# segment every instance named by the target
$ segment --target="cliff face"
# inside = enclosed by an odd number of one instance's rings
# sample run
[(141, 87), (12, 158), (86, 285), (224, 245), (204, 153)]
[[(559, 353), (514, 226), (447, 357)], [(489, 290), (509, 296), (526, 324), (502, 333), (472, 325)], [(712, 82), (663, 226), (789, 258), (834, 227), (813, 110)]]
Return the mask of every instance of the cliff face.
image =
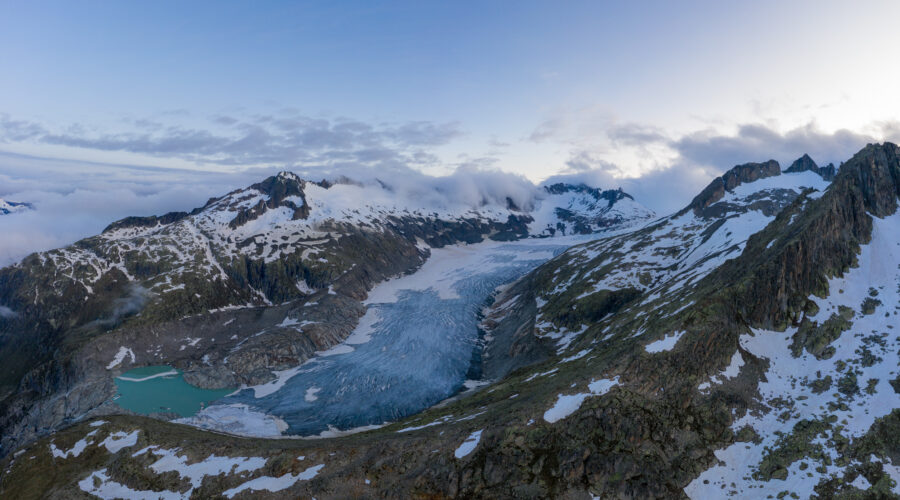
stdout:
[(869, 145), (844, 164), (829, 190), (817, 200), (804, 196), (781, 213), (766, 230), (751, 237), (746, 250), (741, 257), (722, 266), (711, 279), (737, 281), (735, 291), (741, 295), (730, 300), (739, 315), (755, 326), (782, 329), (798, 320), (807, 303), (806, 296), (828, 294), (827, 279), (842, 274), (854, 264), (860, 245), (870, 242), (872, 227), (871, 215), (884, 218), (897, 210), (897, 197), (900, 192), (900, 164), (897, 145), (887, 143), (883, 145)]

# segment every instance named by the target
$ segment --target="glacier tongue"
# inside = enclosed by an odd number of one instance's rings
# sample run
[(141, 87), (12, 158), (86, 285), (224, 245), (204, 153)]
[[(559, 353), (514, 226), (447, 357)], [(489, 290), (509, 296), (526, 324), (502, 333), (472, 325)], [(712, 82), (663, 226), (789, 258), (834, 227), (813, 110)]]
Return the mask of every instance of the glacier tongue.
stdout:
[(265, 429), (229, 429), (230, 419), (218, 421), (217, 416), (229, 414), (222, 407), (239, 404), (247, 411), (271, 416), (288, 424), (287, 434), (307, 436), (380, 424), (419, 412), (461, 390), (478, 344), (477, 313), (495, 288), (516, 278), (573, 244), (584, 241), (586, 237), (566, 237), (547, 240), (527, 240), (511, 243), (488, 242), (432, 250), (432, 256), (418, 272), (388, 281), (373, 289), (369, 299), (367, 317), (375, 314), (375, 320), (362, 321), (347, 343), (327, 356), (317, 356), (291, 372), (277, 390), (258, 393), (251, 388), (224, 399), (183, 423), (244, 434), (263, 435), (281, 431), (280, 426), (264, 425)]

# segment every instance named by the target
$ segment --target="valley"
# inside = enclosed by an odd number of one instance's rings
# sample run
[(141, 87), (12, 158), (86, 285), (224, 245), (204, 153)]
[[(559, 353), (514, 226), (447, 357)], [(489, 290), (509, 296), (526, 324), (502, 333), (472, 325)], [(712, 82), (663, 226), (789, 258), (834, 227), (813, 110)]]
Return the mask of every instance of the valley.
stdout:
[[(724, 173), (677, 213), (654, 218), (621, 192), (546, 186), (540, 206), (526, 212), (496, 204), (460, 216), (400, 207), (338, 212), (325, 202), (334, 187), (283, 174), (213, 201), (193, 213), (115, 223), (103, 236), (32, 258), (1, 272), (4, 307), (23, 313), (2, 325), (9, 340), (36, 324), (60, 324), (42, 309), (28, 309), (32, 286), (107, 311), (43, 333), (59, 350), (18, 383), (33, 392), (4, 399), (7, 453), (0, 491), (22, 498), (78, 493), (100, 498), (309, 497), (691, 498), (740, 497), (749, 490), (764, 497), (897, 496), (896, 442), (897, 366), (895, 323), (898, 300), (900, 149), (889, 144), (868, 146), (834, 172), (804, 157), (785, 170), (775, 161), (739, 165)], [(154, 390), (180, 397), (187, 386), (197, 391), (188, 408), (149, 399)], [(52, 478), (45, 487), (26, 491), (15, 478), (38, 474)], [(125, 409), (123, 386), (152, 407)]]

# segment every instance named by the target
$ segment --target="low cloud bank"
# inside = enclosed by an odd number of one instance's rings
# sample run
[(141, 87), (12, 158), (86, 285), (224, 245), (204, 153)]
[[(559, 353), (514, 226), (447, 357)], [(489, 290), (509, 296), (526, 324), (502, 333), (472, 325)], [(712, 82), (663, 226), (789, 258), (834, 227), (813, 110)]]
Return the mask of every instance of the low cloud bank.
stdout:
[(654, 127), (632, 124), (617, 125), (606, 129), (606, 135), (612, 145), (639, 152), (641, 156), (649, 156), (649, 151), (664, 150), (670, 154), (667, 162), (636, 177), (627, 175), (627, 165), (619, 165), (605, 160), (588, 149), (573, 150), (563, 172), (546, 181), (584, 182), (594, 186), (621, 187), (639, 201), (662, 215), (681, 209), (713, 179), (736, 165), (775, 159), (785, 168), (802, 155), (807, 153), (820, 165), (831, 163), (839, 166), (867, 144), (887, 141), (900, 142), (900, 122), (884, 122), (872, 124), (867, 134), (844, 129), (828, 132), (823, 131), (813, 122), (806, 125), (782, 132), (761, 124), (747, 124), (739, 126), (733, 134), (724, 134), (712, 129), (695, 132), (673, 139)]
[(86, 329), (97, 327), (105, 329), (111, 329), (119, 325), (124, 319), (141, 311), (150, 297), (150, 293), (148, 289), (135, 284), (129, 287), (126, 295), (115, 300), (111, 309), (106, 317), (92, 321), (85, 326)]
[[(220, 116), (220, 123), (244, 134), (245, 140), (223, 140), (200, 132), (181, 135), (182, 130), (141, 123), (151, 140), (143, 143), (137, 132), (116, 137), (84, 138), (73, 132), (64, 142), (41, 125), (0, 116), (0, 142), (55, 141), (88, 149), (138, 151), (162, 157), (217, 159), (218, 164), (271, 161), (272, 167), (254, 167), (223, 174), (221, 165), (212, 170), (175, 169), (67, 161), (0, 153), (0, 199), (32, 203), (36, 210), (0, 217), (0, 267), (13, 263), (32, 252), (57, 248), (102, 231), (111, 222), (131, 215), (142, 216), (189, 210), (204, 204), (208, 199), (251, 184), (284, 169), (311, 180), (348, 178), (358, 182), (387, 187), (386, 199), (412, 200), (424, 207), (479, 207), (490, 204), (505, 206), (508, 200), (528, 211), (545, 193), (522, 175), (477, 166), (473, 161), (442, 177), (428, 176), (417, 169), (436, 161), (427, 148), (443, 144), (460, 134), (457, 125), (425, 122), (374, 126), (347, 120), (314, 120), (302, 117), (256, 117), (253, 123)], [(823, 132), (814, 123), (783, 132), (758, 124), (742, 125), (729, 135), (706, 129), (676, 138), (654, 127), (637, 124), (617, 125), (606, 130), (607, 141), (616, 148), (629, 148), (648, 158), (658, 151), (668, 152), (664, 162), (638, 176), (630, 176), (631, 168), (605, 160), (602, 148), (569, 146), (570, 157), (562, 169), (548, 165), (548, 173), (558, 171), (541, 183), (581, 183), (604, 189), (622, 188), (639, 202), (663, 215), (681, 209), (711, 180), (737, 164), (774, 158), (785, 165), (807, 152), (820, 164), (844, 161), (869, 142), (900, 141), (900, 123), (886, 122), (873, 125), (868, 134), (846, 130)]]

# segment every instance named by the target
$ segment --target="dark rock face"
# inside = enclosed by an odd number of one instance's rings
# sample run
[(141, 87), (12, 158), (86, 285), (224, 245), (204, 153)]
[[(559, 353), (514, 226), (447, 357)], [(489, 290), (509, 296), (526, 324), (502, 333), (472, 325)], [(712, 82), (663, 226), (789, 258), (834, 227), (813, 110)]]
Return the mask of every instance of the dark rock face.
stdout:
[(829, 163), (826, 167), (820, 167), (818, 172), (823, 178), (825, 180), (830, 182), (834, 180), (837, 170), (833, 163)]
[(112, 223), (105, 228), (102, 232), (108, 232), (120, 229), (140, 227), (153, 227), (159, 225), (165, 225), (177, 222), (191, 215), (191, 213), (185, 212), (170, 212), (161, 216), (149, 216), (145, 217), (131, 216)]
[(499, 380), (516, 369), (543, 361), (552, 356), (554, 350), (552, 343), (538, 338), (534, 335), (534, 326), (536, 311), (536, 304), (533, 296), (534, 284), (530, 278), (518, 282), (498, 295), (491, 308), (481, 322), (481, 327), (490, 337), (490, 341), (486, 342), (478, 371), (483, 379)]
[(820, 175), (825, 181), (832, 181), (836, 174), (836, 169), (834, 165), (830, 164), (824, 167), (819, 167), (808, 154), (804, 154), (802, 157), (794, 161), (789, 168), (784, 171), (786, 173), (797, 173), (807, 171), (811, 171)]
[(773, 159), (763, 163), (751, 163), (735, 166), (722, 176), (715, 179), (698, 195), (691, 202), (688, 207), (698, 214), (704, 209), (723, 198), (726, 192), (731, 191), (741, 184), (755, 181), (764, 178), (781, 175), (780, 165)]
[[(241, 210), (229, 224), (230, 228), (236, 228), (258, 218), (268, 210), (280, 207), (286, 207), (293, 210), (293, 220), (305, 219), (309, 216), (310, 210), (303, 189), (306, 182), (291, 173), (283, 172), (275, 176), (270, 177), (259, 183), (254, 184), (249, 187), (269, 196), (267, 200), (261, 200), (254, 206)], [(289, 197), (300, 197), (300, 204), (286, 199)]]
[(781, 173), (780, 166), (774, 159), (763, 163), (750, 163), (736, 166), (724, 174), (722, 177), (725, 189), (731, 191), (739, 185), (743, 183), (753, 182), (760, 179), (780, 175)]
[[(882, 145), (869, 145), (842, 166), (839, 176), (835, 181), (836, 186), (849, 193), (859, 190), (861, 195), (863, 205), (876, 216), (883, 217), (894, 213), (897, 208), (897, 197), (900, 193), (900, 149), (896, 144), (886, 143)], [(848, 175), (842, 175), (846, 169)]]
[[(870, 241), (872, 228), (871, 214), (882, 217), (892, 214), (897, 210), (897, 198), (900, 193), (900, 149), (894, 144), (886, 143), (882, 145), (869, 145), (844, 164), (829, 190), (818, 200), (809, 200), (803, 195), (777, 216), (775, 221), (763, 231), (751, 236), (741, 257), (728, 262), (715, 271), (708, 279), (738, 283), (732, 290), (736, 293), (749, 293), (753, 300), (730, 300), (739, 315), (752, 324), (771, 329), (780, 329), (797, 322), (810, 294), (826, 295), (828, 277), (841, 274), (854, 263), (860, 246)], [(776, 232), (790, 230), (791, 237), (782, 238), (770, 249), (766, 248)]]
[(819, 169), (818, 165), (812, 159), (808, 154), (804, 154), (802, 157), (796, 160), (791, 164), (789, 168), (784, 171), (786, 173), (797, 173), (807, 171), (812, 171), (818, 173)]

